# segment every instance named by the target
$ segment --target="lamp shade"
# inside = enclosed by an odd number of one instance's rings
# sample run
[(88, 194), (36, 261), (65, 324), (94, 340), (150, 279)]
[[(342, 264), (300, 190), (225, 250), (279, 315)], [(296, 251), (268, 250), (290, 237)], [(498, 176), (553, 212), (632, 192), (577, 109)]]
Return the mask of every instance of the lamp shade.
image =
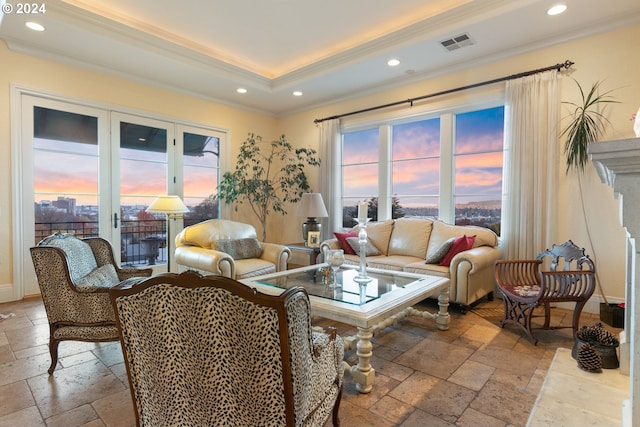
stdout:
[(176, 214), (189, 212), (189, 210), (178, 195), (164, 195), (156, 198), (146, 210), (149, 212), (155, 213)]
[(312, 218), (323, 217), (328, 217), (328, 213), (323, 202), (322, 197), (320, 193), (303, 193), (300, 204), (298, 205), (297, 216), (302, 217)]

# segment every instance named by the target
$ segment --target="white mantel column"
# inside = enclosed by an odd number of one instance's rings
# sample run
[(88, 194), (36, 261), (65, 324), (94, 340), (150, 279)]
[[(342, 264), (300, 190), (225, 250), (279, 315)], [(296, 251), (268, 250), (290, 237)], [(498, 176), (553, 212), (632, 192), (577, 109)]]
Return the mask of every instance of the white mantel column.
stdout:
[[(630, 398), (623, 411), (623, 426), (640, 427), (640, 383), (637, 375), (640, 371), (640, 345), (636, 345), (637, 332), (640, 331), (640, 318), (636, 313), (640, 314), (640, 310), (636, 303), (640, 301), (640, 288), (635, 285), (636, 277), (640, 277), (638, 269), (640, 265), (640, 256), (634, 243), (640, 239), (640, 138), (632, 138), (623, 140), (600, 142), (589, 144), (588, 151), (602, 181), (612, 187), (622, 200), (622, 223), (633, 240), (628, 246), (631, 250), (627, 257), (628, 261), (626, 286), (625, 329), (626, 344), (620, 348), (621, 353), (628, 350), (630, 383)], [(627, 354), (621, 354), (621, 361), (625, 358)]]

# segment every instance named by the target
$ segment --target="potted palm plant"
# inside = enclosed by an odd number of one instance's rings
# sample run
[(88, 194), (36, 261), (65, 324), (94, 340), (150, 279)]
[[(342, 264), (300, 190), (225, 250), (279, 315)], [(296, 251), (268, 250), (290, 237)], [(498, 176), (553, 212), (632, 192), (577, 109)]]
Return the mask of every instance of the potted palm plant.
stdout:
[(610, 95), (611, 91), (607, 91), (603, 93), (599, 93), (601, 82), (597, 82), (592, 85), (590, 90), (586, 93), (578, 82), (574, 80), (578, 87), (581, 97), (581, 103), (563, 102), (573, 107), (571, 115), (571, 120), (563, 130), (560, 136), (566, 136), (565, 149), (565, 153), (567, 157), (567, 174), (572, 167), (579, 172), (583, 171), (584, 167), (588, 160), (588, 144), (597, 141), (604, 132), (606, 126), (611, 124), (604, 114), (604, 107), (610, 103), (618, 103)]

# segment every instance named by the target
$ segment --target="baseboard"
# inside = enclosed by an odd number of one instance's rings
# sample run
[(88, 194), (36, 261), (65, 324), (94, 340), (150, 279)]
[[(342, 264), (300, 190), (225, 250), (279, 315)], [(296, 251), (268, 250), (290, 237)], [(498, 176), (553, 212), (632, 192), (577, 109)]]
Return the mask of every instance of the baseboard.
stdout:
[(11, 284), (0, 284), (0, 303), (9, 302), (11, 302), (16, 300), (14, 286)]
[[(596, 296), (594, 294), (587, 302), (583, 310), (585, 312), (595, 314), (600, 314), (600, 303), (606, 301), (600, 295)], [(553, 305), (556, 307), (573, 310), (575, 303), (566, 302), (568, 303), (557, 303)], [(617, 298), (607, 297), (607, 302), (611, 304), (618, 304), (625, 301), (623, 299)]]

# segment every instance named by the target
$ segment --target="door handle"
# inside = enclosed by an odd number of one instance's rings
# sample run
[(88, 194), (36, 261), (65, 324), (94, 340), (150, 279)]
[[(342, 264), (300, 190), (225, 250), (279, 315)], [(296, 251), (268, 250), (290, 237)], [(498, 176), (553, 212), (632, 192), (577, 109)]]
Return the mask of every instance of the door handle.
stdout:
[(115, 213), (113, 215), (113, 224), (114, 228), (118, 228), (118, 215), (119, 214)]

